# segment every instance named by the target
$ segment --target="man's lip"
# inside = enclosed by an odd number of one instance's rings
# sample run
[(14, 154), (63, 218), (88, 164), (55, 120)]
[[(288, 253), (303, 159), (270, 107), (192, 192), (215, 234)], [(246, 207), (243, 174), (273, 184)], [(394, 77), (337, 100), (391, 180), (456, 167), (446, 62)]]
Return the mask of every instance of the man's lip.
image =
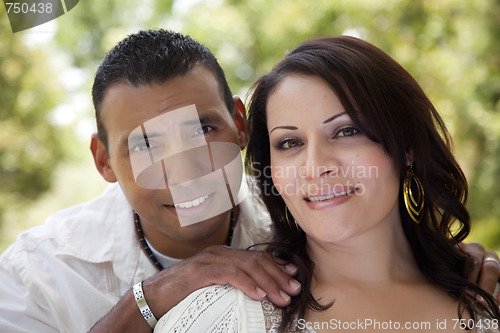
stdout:
[(304, 196), (304, 200), (310, 202), (323, 201), (331, 199), (337, 197), (345, 195), (350, 195), (354, 193), (359, 188), (355, 187), (346, 187), (340, 190), (338, 189), (334, 191), (322, 191), (321, 193), (313, 195), (308, 196)]

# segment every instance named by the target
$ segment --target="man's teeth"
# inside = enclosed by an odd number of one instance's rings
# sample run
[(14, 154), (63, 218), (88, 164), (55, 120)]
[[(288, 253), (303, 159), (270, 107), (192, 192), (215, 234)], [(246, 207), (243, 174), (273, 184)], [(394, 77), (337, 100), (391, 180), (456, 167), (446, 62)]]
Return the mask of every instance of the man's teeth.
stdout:
[(176, 208), (189, 208), (198, 206), (205, 201), (208, 197), (208, 195), (206, 195), (191, 201), (190, 201), (179, 203), (175, 203), (174, 206)]
[(351, 190), (333, 194), (325, 196), (312, 197), (308, 197), (307, 200), (311, 202), (319, 201), (323, 201), (331, 199), (335, 197), (345, 195), (352, 194), (358, 188), (356, 188), (351, 189)]

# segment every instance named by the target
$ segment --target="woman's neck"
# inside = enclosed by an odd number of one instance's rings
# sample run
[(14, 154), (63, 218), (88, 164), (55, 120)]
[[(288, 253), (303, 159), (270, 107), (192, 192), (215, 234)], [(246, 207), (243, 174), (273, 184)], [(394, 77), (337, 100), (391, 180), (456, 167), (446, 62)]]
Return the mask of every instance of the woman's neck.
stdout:
[[(364, 233), (335, 244), (318, 243), (312, 239), (308, 239), (308, 252), (315, 265), (313, 278), (310, 290), (314, 298), (324, 305), (334, 302), (332, 306), (324, 311), (307, 311), (305, 320), (314, 323), (331, 322), (332, 319), (345, 322), (353, 322), (372, 318), (382, 322), (433, 322), (446, 320), (450, 322), (457, 318), (458, 304), (443, 290), (428, 282), (417, 266), (410, 246), (404, 234), (400, 221), (398, 220), (391, 223), (381, 223)], [(366, 328), (367, 333), (380, 331), (372, 328)], [(315, 329), (319, 333), (331, 330)], [(406, 332), (421, 332), (417, 328)], [(441, 332), (456, 332), (452, 328)], [(348, 332), (360, 331), (359, 327)]]
[(416, 265), (410, 246), (405, 236), (400, 221), (395, 221), (391, 223), (381, 223), (360, 235), (335, 244), (318, 243), (308, 238), (308, 247), (310, 257), (315, 264), (314, 276), (312, 287), (331, 284), (337, 286), (346, 283), (393, 283), (397, 281), (405, 282), (421, 280), (422, 276)]

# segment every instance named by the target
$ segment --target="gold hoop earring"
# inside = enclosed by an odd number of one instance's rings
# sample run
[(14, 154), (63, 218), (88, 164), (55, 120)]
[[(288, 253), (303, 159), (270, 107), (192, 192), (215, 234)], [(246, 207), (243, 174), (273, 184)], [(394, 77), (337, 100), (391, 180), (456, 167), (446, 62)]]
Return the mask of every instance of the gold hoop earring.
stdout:
[[(289, 210), (287, 206), (285, 204), (285, 218), (289, 226), (292, 230), (294, 229), (293, 225), (290, 221), (288, 213)], [(298, 225), (295, 219), (292, 220), (294, 220), (295, 228), (298, 232), (300, 230)]]
[[(403, 185), (403, 192), (404, 202), (409, 215), (414, 222), (418, 224), (421, 220), (424, 206), (424, 190), (422, 184), (415, 174), (411, 165), (407, 169)], [(414, 195), (412, 188), (412, 183), (414, 183), (417, 196)]]

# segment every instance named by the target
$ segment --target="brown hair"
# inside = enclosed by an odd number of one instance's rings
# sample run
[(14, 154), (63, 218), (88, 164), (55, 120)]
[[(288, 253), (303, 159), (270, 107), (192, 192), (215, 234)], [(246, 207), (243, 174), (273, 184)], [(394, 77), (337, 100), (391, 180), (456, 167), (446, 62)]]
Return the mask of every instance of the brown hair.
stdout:
[[(246, 155), (246, 164), (248, 172), (256, 177), (261, 194), (273, 221), (274, 235), (267, 251), (299, 266), (297, 279), (303, 284), (302, 294), (293, 298), (290, 306), (283, 309), (282, 332), (292, 327), (294, 318), (303, 317), (308, 309), (325, 309), (331, 305), (322, 305), (309, 293), (314, 264), (307, 255), (305, 234), (288, 225), (286, 219), (284, 202), (275, 189), (271, 176), (266, 172), (270, 165), (270, 149), (266, 118), (266, 107), (269, 96), (280, 82), (291, 73), (316, 76), (328, 83), (355, 124), (372, 140), (382, 145), (385, 151), (393, 158), (402, 183), (407, 168), (406, 155), (410, 150), (414, 159), (413, 169), (423, 186), (425, 193), (423, 217), (419, 225), (412, 221), (404, 206), (401, 187), (399, 202), (402, 225), (420, 270), (431, 282), (445, 290), (455, 299), (459, 301), (459, 316), (465, 309), (473, 315), (481, 313), (496, 318), (500, 317), (500, 312), (493, 298), (464, 277), (471, 271), (471, 258), (456, 246), (470, 232), (470, 217), (465, 205), (468, 189), (466, 179), (451, 151), (451, 138), (439, 114), (418, 84), (409, 73), (386, 53), (367, 42), (353, 37), (341, 36), (313, 39), (303, 43), (290, 52), (267, 74), (262, 77), (254, 84), (249, 107), (250, 139)], [(475, 302), (476, 295), (480, 295), (487, 301), (486, 305)]]

